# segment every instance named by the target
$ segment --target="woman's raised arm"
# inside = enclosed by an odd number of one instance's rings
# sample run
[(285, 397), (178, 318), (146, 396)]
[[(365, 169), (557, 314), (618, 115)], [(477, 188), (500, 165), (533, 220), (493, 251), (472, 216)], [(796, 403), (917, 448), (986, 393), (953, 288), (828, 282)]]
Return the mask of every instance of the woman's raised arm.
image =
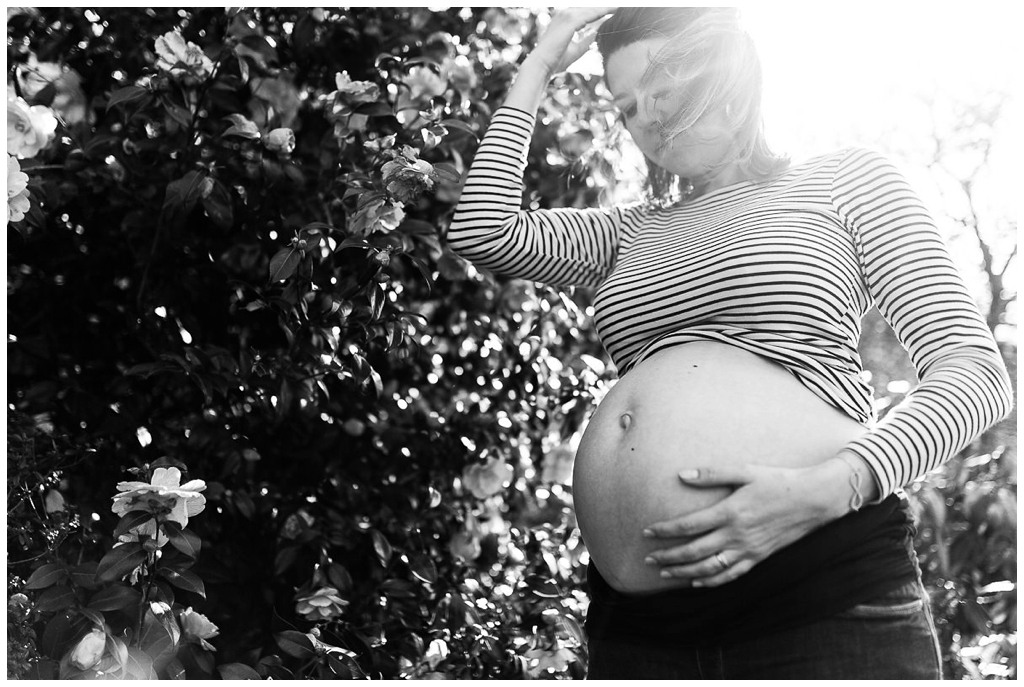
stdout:
[(608, 274), (615, 262), (622, 231), (635, 227), (642, 210), (639, 206), (623, 209), (588, 208), (526, 211), (522, 209), (523, 173), (538, 106), (551, 76), (569, 65), (583, 53), (593, 38), (589, 30), (576, 33), (608, 12), (603, 9), (588, 8), (558, 12), (535, 49), (526, 58), (504, 104), (496, 112), (471, 164), (447, 237), (451, 249), (478, 266), (503, 275), (559, 285), (597, 286)]

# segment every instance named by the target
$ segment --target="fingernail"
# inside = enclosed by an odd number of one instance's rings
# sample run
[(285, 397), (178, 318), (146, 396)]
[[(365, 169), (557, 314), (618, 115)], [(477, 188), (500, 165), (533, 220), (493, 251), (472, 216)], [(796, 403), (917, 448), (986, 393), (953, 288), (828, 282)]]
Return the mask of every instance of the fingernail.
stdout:
[(672, 573), (666, 570), (662, 570), (660, 574), (660, 578), (668, 579), (672, 577)]
[(679, 477), (684, 480), (696, 480), (699, 476), (699, 470), (688, 469), (680, 472)]
[(649, 538), (653, 538), (655, 535), (654, 531), (650, 529), (644, 529), (642, 533), (644, 537)]
[(650, 565), (656, 565), (657, 563), (656, 559), (651, 556), (649, 556), (644, 559), (645, 564)]
[(696, 588), (703, 587), (706, 585), (700, 580), (696, 580), (692, 581), (691, 586)]

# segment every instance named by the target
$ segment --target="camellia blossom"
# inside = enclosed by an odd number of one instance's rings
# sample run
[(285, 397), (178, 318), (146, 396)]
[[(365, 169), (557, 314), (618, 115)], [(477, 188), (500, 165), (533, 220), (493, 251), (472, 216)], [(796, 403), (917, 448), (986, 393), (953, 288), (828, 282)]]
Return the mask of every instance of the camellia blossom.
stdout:
[(149, 519), (139, 525), (134, 527), (119, 537), (119, 542), (115, 546), (121, 543), (127, 543), (138, 542), (145, 539), (156, 540), (157, 547), (163, 547), (170, 539), (159, 529), (155, 519)]
[(475, 463), (466, 467), (462, 479), (464, 485), (477, 499), (484, 499), (501, 491), (505, 483), (513, 477), (513, 469), (502, 457), (489, 459), (485, 464)]
[(27, 188), (29, 176), (21, 171), (19, 161), (9, 154), (7, 166), (8, 218), (8, 222), (18, 222), (23, 220), (30, 207), (29, 192)]
[(431, 68), (421, 65), (417, 65), (412, 67), (402, 79), (402, 83), (409, 88), (409, 98), (415, 102), (420, 102), (445, 93), (448, 85), (447, 79), (439, 75)]
[(401, 201), (387, 201), (383, 199), (378, 199), (367, 204), (358, 212), (353, 221), (353, 230), (359, 233), (370, 233), (374, 231), (390, 232), (397, 228), (406, 216)]
[(50, 109), (41, 105), (30, 106), (23, 98), (14, 95), (13, 89), (9, 89), (7, 105), (7, 151), (9, 155), (27, 158), (34, 157), (52, 141), (57, 127), (57, 120)]
[(89, 670), (99, 662), (105, 652), (106, 642), (106, 634), (101, 628), (95, 627), (81, 639), (71, 652), (69, 661), (72, 665), (81, 670)]
[(346, 70), (336, 74), (336, 85), (337, 89), (335, 95), (343, 95), (346, 102), (353, 104), (375, 102), (380, 97), (380, 88), (376, 83), (368, 81), (352, 80)]
[(479, 535), (471, 529), (467, 528), (466, 530), (455, 533), (452, 537), (449, 543), (449, 549), (453, 556), (466, 562), (474, 560), (482, 554), (482, 549)]
[(180, 484), (181, 474), (179, 469), (174, 467), (166, 468), (156, 468), (150, 483), (135, 481), (118, 483), (117, 488), (120, 493), (114, 496), (113, 512), (120, 516), (132, 511), (144, 511), (159, 515), (166, 515), (165, 519), (186, 527), (189, 518), (203, 511), (206, 499), (200, 492), (207, 488), (203, 480), (192, 480), (183, 485)]
[(179, 618), (183, 634), (187, 640), (193, 641), (211, 652), (216, 650), (207, 640), (218, 636), (220, 630), (207, 617), (195, 611), (190, 607), (180, 612)]
[(470, 92), (478, 86), (478, 78), (472, 64), (467, 57), (462, 54), (454, 58), (446, 58), (443, 63), (442, 68), (442, 72), (449, 84), (462, 93), (466, 93)]
[(35, 55), (30, 55), (29, 61), (18, 70), (18, 79), (21, 91), (27, 100), (32, 101), (46, 88), (52, 86), (54, 92), (49, 107), (63, 119), (64, 123), (69, 126), (94, 119), (93, 113), (89, 107), (88, 99), (82, 87), (82, 78), (80, 74), (66, 65), (53, 62), (39, 62)]
[(265, 147), (270, 151), (286, 155), (290, 154), (294, 149), (296, 145), (296, 140), (294, 132), (290, 128), (282, 127), (273, 130), (269, 132), (264, 140)]
[(394, 158), (382, 166), (382, 176), (387, 191), (397, 199), (403, 202), (409, 202), (422, 192), (433, 188), (435, 184), (436, 174), (431, 164), (427, 161), (418, 159), (418, 150), (409, 146), (404, 146), (401, 154), (395, 154)]
[(323, 587), (310, 594), (299, 597), (296, 604), (296, 611), (301, 615), (311, 621), (325, 620), (339, 616), (349, 602), (341, 598), (338, 591), (333, 587)]
[(213, 62), (209, 59), (198, 45), (184, 39), (181, 34), (176, 31), (169, 31), (155, 40), (155, 50), (158, 56), (157, 67), (178, 77), (191, 75), (202, 80), (211, 75), (214, 67)]

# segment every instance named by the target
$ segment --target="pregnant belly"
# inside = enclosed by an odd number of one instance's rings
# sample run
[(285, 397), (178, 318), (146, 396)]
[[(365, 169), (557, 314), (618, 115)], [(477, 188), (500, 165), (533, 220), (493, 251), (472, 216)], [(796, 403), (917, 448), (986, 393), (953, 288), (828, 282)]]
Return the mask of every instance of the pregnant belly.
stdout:
[(661, 580), (657, 568), (642, 562), (649, 552), (684, 540), (647, 540), (641, 535), (644, 526), (707, 507), (727, 496), (728, 488), (697, 489), (683, 484), (677, 474), (686, 467), (721, 467), (749, 463), (794, 467), (810, 466), (833, 457), (845, 444), (864, 433), (867, 429), (813, 394), (785, 369), (761, 357), (722, 343), (698, 342), (675, 347), (652, 356), (616, 383), (589, 421), (575, 457), (573, 483), (575, 509), (581, 532), (595, 565), (612, 587), (624, 592), (652, 591), (684, 585), (683, 580)]

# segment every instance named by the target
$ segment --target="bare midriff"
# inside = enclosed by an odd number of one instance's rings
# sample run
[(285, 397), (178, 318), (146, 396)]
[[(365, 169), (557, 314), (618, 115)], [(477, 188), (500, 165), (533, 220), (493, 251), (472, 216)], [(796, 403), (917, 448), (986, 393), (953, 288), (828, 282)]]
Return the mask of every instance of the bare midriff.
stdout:
[(661, 579), (658, 568), (643, 563), (648, 552), (684, 542), (680, 539), (648, 540), (641, 535), (646, 526), (705, 508), (726, 497), (729, 488), (696, 488), (685, 485), (677, 476), (684, 468), (723, 467), (750, 463), (803, 468), (833, 458), (847, 443), (866, 432), (866, 428), (814, 394), (780, 365), (731, 345), (710, 342), (694, 342), (662, 351), (638, 365), (613, 386), (589, 421), (574, 461), (573, 490), (577, 519), (591, 558), (609, 585), (622, 592), (647, 592), (687, 585), (687, 581)]

